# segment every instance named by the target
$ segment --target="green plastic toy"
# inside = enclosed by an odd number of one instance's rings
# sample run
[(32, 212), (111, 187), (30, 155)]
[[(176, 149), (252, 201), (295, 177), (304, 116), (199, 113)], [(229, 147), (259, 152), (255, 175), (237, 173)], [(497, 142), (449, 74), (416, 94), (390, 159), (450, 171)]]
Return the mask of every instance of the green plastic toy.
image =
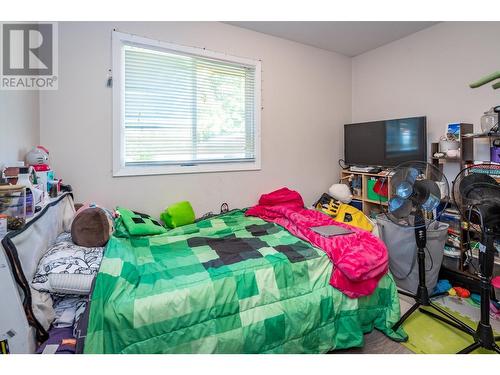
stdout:
[(190, 202), (186, 201), (182, 201), (169, 206), (160, 216), (161, 220), (170, 228), (174, 228), (185, 225), (194, 223), (195, 219), (195, 214)]
[[(500, 71), (498, 71), (484, 77), (477, 81), (470, 84), (470, 88), (477, 88), (484, 85), (497, 79), (500, 79)], [(496, 83), (492, 85), (493, 89), (497, 89), (500, 88), (500, 82), (496, 82)]]

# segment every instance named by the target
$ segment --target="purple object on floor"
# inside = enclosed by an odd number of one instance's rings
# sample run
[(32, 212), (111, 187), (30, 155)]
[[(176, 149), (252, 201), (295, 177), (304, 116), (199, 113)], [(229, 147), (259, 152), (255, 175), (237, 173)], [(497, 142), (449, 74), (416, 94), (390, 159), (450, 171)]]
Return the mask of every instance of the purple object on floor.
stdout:
[(52, 328), (48, 331), (49, 337), (37, 350), (37, 354), (41, 354), (47, 345), (55, 344), (59, 346), (55, 354), (75, 354), (75, 345), (70, 345), (66, 344), (61, 346), (63, 339), (74, 339), (73, 332), (73, 327), (66, 327), (64, 328)]

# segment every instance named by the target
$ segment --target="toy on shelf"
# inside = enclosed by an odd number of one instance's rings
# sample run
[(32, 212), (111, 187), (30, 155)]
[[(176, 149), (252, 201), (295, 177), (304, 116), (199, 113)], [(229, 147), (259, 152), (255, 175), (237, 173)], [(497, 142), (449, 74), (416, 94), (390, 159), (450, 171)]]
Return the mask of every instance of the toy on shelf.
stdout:
[(28, 152), (26, 156), (26, 162), (28, 166), (33, 166), (36, 172), (42, 171), (46, 171), (50, 170), (49, 163), (48, 165), (49, 159), (49, 151), (44, 147), (39, 145), (35, 147)]
[(26, 154), (26, 164), (34, 169), (36, 174), (37, 180), (35, 184), (39, 189), (43, 191), (45, 195), (49, 195), (51, 197), (56, 197), (60, 193), (62, 181), (61, 179), (56, 179), (54, 173), (49, 164), (49, 152), (44, 146), (36, 146)]

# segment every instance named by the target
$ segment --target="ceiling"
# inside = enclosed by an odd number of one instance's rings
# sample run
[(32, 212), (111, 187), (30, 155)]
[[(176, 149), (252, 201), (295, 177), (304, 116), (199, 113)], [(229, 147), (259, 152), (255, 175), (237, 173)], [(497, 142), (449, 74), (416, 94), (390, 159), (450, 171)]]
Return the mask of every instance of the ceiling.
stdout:
[(240, 22), (225, 22), (229, 24), (316, 47), (335, 52), (351, 57), (358, 55), (404, 37), (433, 25), (439, 22), (430, 22), (376, 21), (291, 21), (242, 21)]

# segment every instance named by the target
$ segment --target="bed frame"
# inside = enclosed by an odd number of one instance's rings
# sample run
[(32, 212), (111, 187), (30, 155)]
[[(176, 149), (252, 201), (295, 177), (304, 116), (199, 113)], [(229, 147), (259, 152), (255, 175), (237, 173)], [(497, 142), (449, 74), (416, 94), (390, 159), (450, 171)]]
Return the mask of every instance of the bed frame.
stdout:
[(57, 236), (64, 231), (70, 231), (72, 220), (75, 212), (72, 193), (65, 193), (49, 202), (35, 217), (26, 224), (24, 228), (18, 231), (9, 232), (1, 242), (0, 251), (0, 294), (2, 298), (2, 308), (0, 314), (0, 342), (3, 341), (9, 353), (34, 353), (37, 347), (37, 343), (46, 340), (47, 333), (35, 316), (33, 309), (30, 283), (34, 275), (39, 261), (48, 248), (54, 243)]

